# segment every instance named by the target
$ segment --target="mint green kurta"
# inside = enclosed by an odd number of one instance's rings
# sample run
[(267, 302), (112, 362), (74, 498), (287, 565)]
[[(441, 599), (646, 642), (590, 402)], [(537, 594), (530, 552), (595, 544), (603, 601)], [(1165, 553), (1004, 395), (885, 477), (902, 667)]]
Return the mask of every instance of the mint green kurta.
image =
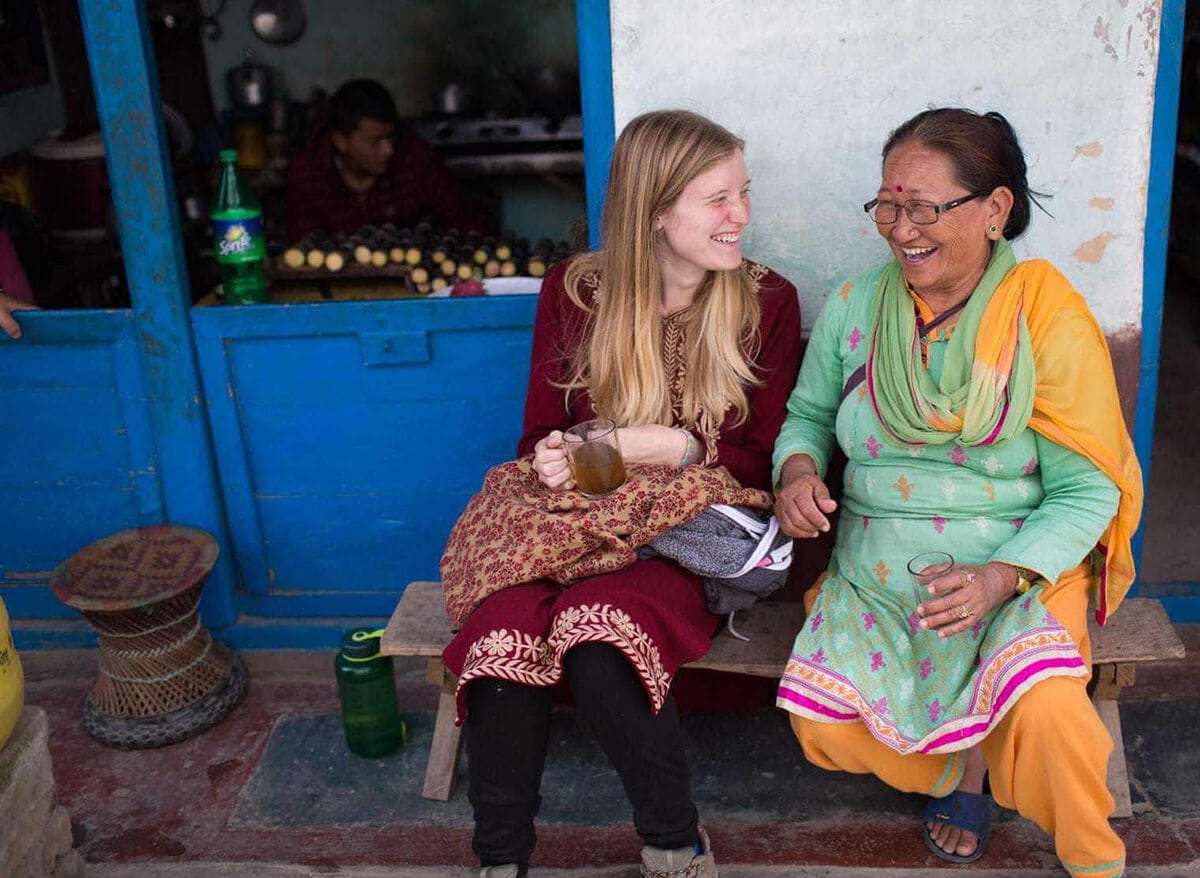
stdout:
[[(1088, 673), (1062, 626), (1038, 602), (1040, 586), (994, 610), (968, 631), (947, 639), (916, 628), (915, 599), (906, 564), (917, 553), (941, 549), (967, 565), (999, 560), (1036, 570), (1051, 583), (1090, 552), (1116, 510), (1118, 488), (1086, 459), (1025, 428), (1004, 445), (965, 447), (957, 443), (910, 448), (892, 444), (879, 423), (863, 382), (841, 401), (844, 382), (866, 362), (879, 270), (847, 284), (830, 297), (815, 326), (775, 451), (776, 479), (782, 462), (796, 451), (811, 454), (823, 476), (835, 440), (848, 458), (835, 551), (824, 586), (796, 642), (780, 691), (780, 707), (824, 722), (864, 721), (879, 738), (901, 752), (947, 752), (967, 747), (985, 736), (1021, 693), (1045, 676)], [(929, 369), (938, 378), (948, 335), (934, 332), (929, 347)]]

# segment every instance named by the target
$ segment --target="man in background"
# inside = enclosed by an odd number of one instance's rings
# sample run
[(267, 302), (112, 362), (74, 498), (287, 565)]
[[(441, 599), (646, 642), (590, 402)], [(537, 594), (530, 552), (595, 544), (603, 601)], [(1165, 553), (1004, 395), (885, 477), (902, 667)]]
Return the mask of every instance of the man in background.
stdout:
[(389, 91), (377, 81), (357, 78), (342, 85), (330, 99), (326, 129), (319, 132), (307, 150), (291, 159), (288, 172), (288, 236), (293, 243), (317, 229), (329, 232), (352, 232), (364, 226), (391, 223), (399, 227), (410, 226), (429, 217), (439, 228), (488, 233), (493, 228), (471, 196), (454, 180), (428, 144), (409, 129), (398, 124), (398, 113)]

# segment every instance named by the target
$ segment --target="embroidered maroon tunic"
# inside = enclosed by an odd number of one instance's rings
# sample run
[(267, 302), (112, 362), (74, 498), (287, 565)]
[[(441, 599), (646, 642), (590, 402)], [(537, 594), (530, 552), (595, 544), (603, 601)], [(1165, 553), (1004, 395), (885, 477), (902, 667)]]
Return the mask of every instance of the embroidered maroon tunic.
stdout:
[(401, 227), (413, 225), (429, 212), (441, 228), (486, 233), (492, 231), (490, 224), (468, 194), (452, 177), (427, 142), (401, 126), (396, 133), (394, 153), (386, 173), (365, 193), (354, 192), (346, 185), (334, 163), (329, 135), (317, 136), (306, 151), (293, 157), (288, 169), (288, 237), (294, 243), (315, 230), (352, 233), (365, 225), (389, 222)]
[[(565, 589), (545, 579), (506, 588), (490, 596), (475, 610), (442, 654), (447, 667), (458, 676), (458, 716), (464, 719), (466, 685), (478, 677), (495, 677), (534, 686), (552, 686), (561, 678), (564, 653), (580, 643), (596, 641), (612, 644), (629, 659), (646, 689), (652, 711), (662, 708), (677, 668), (707, 653), (720, 618), (707, 612), (701, 579), (667, 559), (641, 560), (614, 572), (586, 578)], [(798, 371), (800, 356), (800, 319), (797, 292), (792, 284), (763, 266), (748, 262), (743, 265), (757, 289), (761, 303), (760, 348), (753, 371), (763, 384), (748, 390), (749, 416), (739, 425), (732, 410), (720, 424), (702, 424), (694, 432), (705, 448), (704, 466), (724, 466), (745, 487), (770, 489), (771, 454)], [(588, 316), (567, 297), (564, 280), (567, 262), (553, 267), (543, 282), (534, 329), (530, 380), (518, 456), (532, 454), (535, 444), (551, 432), (596, 416), (587, 392), (571, 393), (569, 409), (565, 392), (554, 385), (567, 378), (571, 353), (585, 342)], [(667, 317), (663, 326), (663, 355), (675, 395), (686, 370), (683, 322)]]

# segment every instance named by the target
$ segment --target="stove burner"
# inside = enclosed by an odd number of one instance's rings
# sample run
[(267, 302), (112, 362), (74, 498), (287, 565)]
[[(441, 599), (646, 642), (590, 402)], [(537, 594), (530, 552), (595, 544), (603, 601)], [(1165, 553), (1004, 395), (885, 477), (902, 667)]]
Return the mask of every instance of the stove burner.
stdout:
[(543, 117), (488, 118), (465, 118), (453, 117), (417, 122), (414, 127), (416, 132), (436, 147), (449, 147), (449, 151), (459, 154), (470, 151), (464, 147), (487, 147), (480, 152), (489, 152), (499, 145), (509, 150), (515, 145), (535, 145), (540, 149), (579, 149), (582, 142), (582, 118), (576, 114), (559, 120)]

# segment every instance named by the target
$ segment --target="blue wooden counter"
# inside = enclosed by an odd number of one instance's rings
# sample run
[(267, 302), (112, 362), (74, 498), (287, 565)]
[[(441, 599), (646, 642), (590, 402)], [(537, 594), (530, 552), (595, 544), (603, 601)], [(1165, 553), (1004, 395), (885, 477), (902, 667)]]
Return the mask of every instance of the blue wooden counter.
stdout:
[(163, 501), (143, 374), (130, 311), (82, 311), (51, 314), (23, 312), (20, 316), (25, 338), (15, 342), (0, 333), (0, 434), (4, 442), (4, 464), (0, 469), (0, 583), (9, 613), (14, 618), (78, 618), (78, 614), (56, 601), (46, 587), (51, 571), (70, 554), (90, 542), (122, 528), (163, 519)]
[[(236, 623), (214, 626), (218, 636), (240, 645), (306, 646), (335, 643), (338, 631), (359, 619), (387, 617), (408, 581), (438, 578), (437, 563), (451, 526), (490, 465), (513, 458), (521, 424), (536, 296), (193, 308), (190, 314), (226, 518), (236, 582), (206, 585), (206, 602), (236, 606)], [(0, 342), (0, 426), (8, 440), (8, 463), (0, 472), (0, 577), (21, 645), (88, 644), (91, 636), (45, 588), (50, 571), (72, 552), (119, 529), (163, 520), (163, 505), (131, 311), (23, 314), (24, 339)]]
[(389, 615), (405, 583), (437, 576), (437, 562), (450, 528), (489, 466), (515, 456), (527, 379), (535, 295), (496, 298), (349, 302), (193, 310), (194, 330), (239, 578), (243, 613), (271, 616)]

